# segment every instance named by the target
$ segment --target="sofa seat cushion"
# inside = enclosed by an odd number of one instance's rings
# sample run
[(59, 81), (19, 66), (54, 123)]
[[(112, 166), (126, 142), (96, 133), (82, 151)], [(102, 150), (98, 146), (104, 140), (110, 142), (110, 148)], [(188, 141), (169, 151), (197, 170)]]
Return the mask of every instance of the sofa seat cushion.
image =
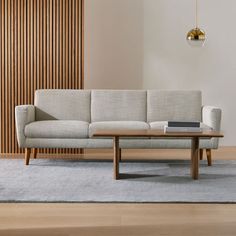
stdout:
[[(155, 129), (153, 130), (158, 129), (159, 131), (159, 129), (163, 130), (164, 128), (164, 126), (168, 125), (168, 122), (166, 121), (157, 121), (155, 122), (150, 122), (149, 124), (151, 129)], [(213, 129), (209, 126), (203, 123), (200, 123), (200, 127), (206, 130), (211, 130)]]
[(140, 121), (107, 121), (105, 122), (94, 122), (90, 124), (89, 129), (89, 136), (92, 137), (94, 132), (97, 130), (117, 129), (121, 129), (136, 130), (145, 130), (150, 128), (148, 123)]
[(31, 138), (52, 138), (56, 139), (65, 138), (69, 138), (73, 139), (78, 138), (88, 138), (88, 133), (89, 123), (82, 121), (70, 121), (55, 120), (51, 121), (41, 121), (33, 122), (25, 126), (25, 136)]

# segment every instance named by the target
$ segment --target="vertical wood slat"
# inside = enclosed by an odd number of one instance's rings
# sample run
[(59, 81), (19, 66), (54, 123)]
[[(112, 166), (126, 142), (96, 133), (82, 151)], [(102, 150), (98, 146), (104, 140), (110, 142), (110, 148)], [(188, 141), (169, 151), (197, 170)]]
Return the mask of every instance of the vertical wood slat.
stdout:
[[(10, 110), (11, 116), (11, 127), (14, 126), (14, 116), (15, 98), (15, 92), (14, 94), (15, 86), (15, 60), (14, 55), (15, 57), (14, 51), (15, 53), (15, 46), (14, 42), (15, 38), (15, 26), (14, 22), (15, 16), (15, 1), (12, 1), (11, 4), (11, 60), (11, 76), (10, 74), (11, 80), (10, 79), (11, 83), (10, 87), (11, 91), (10, 97), (11, 99), (11, 112)], [(14, 152), (13, 151), (15, 147), (15, 144), (14, 131), (15, 130), (11, 129), (11, 139), (10, 137), (11, 144), (11, 148), (10, 152)]]
[[(0, 78), (2, 78), (2, 37), (0, 37)], [(2, 133), (2, 105), (1, 103), (0, 110), (0, 133)], [(2, 32), (2, 5), (0, 2), (0, 14), (1, 12), (0, 19), (0, 32)], [(2, 80), (0, 80), (0, 98), (1, 100), (2, 92)], [(0, 149), (2, 149), (2, 143), (0, 143)]]
[[(6, 66), (5, 72), (6, 70), (6, 84), (5, 88), (6, 94), (6, 102), (5, 106), (10, 106), (9, 102), (9, 96), (10, 88), (9, 90), (10, 74), (10, 47), (9, 43), (10, 39), (10, 1), (6, 1), (5, 8), (7, 13), (5, 16), (6, 22), (5, 20), (5, 25), (7, 29), (8, 29), (6, 35), (5, 33), (5, 37), (6, 41), (5, 40), (6, 46), (6, 52), (5, 54), (6, 62), (5, 66)], [(10, 116), (10, 109), (6, 109), (6, 117), (5, 115), (6, 123), (6, 138), (7, 146), (6, 148), (7, 152), (10, 152), (10, 131), (9, 133), (10, 127), (10, 122), (9, 124)]]
[[(21, 0), (17, 1), (17, 35), (17, 45), (16, 43), (17, 49), (17, 56), (16, 60), (17, 70), (17, 99), (16, 104), (20, 104), (21, 100), (21, 87), (20, 89), (21, 81), (21, 68), (20, 64), (21, 58), (21, 49), (20, 45), (21, 39), (21, 29), (20, 25), (21, 19)], [(20, 152), (20, 150), (21, 149), (17, 148), (16, 152)]]
[[(0, 17), (1, 21), (1, 30), (2, 36), (0, 37), (1, 43), (0, 47), (1, 49), (1, 53), (0, 58), (1, 56), (1, 62), (0, 66), (1, 68), (0, 73), (0, 77), (3, 78), (4, 78), (4, 70), (5, 64), (4, 66), (5, 59), (4, 61), (5, 45), (5, 38), (4, 34), (5, 30), (4, 17), (5, 19), (4, 12), (4, 1), (3, 1), (0, 3), (1, 7), (1, 13)], [(0, 132), (1, 134), (5, 132), (5, 126), (3, 122), (4, 120), (4, 94), (5, 96), (4, 89), (4, 84), (5, 80), (1, 79), (0, 81), (1, 87), (0, 93), (1, 105), (0, 112), (2, 113), (0, 114), (1, 120), (1, 128)], [(3, 140), (0, 142), (1, 147), (0, 147), (2, 150), (5, 146), (5, 140)]]
[[(0, 0), (0, 86), (0, 123), (0, 153), (19, 153), (23, 152), (18, 147), (16, 139), (14, 110), (16, 105), (31, 104), (33, 103), (35, 89), (83, 89), (83, 23), (83, 0)], [(47, 152), (55, 152), (79, 153), (79, 150), (64, 150), (46, 149)]]

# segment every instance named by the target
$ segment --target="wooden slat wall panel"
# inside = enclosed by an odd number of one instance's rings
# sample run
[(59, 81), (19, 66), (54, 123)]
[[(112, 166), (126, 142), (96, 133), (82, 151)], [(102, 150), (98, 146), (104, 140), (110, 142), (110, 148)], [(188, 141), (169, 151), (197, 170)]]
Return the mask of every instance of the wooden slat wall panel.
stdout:
[[(83, 26), (83, 14), (84, 0), (0, 0), (0, 86), (0, 123), (0, 153), (20, 153), (24, 151), (18, 148), (16, 139), (14, 109), (16, 105), (33, 104), (34, 98), (34, 93), (36, 89), (83, 89)], [(51, 153), (79, 153), (81, 150), (40, 150)]]

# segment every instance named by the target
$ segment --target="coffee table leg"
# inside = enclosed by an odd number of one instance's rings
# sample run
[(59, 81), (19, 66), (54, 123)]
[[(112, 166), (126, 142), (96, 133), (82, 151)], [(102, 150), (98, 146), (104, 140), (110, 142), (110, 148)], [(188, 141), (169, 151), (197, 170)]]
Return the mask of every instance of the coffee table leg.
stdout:
[(119, 160), (120, 156), (119, 151), (120, 153), (119, 144), (119, 137), (115, 136), (113, 139), (113, 147), (114, 157), (113, 162), (114, 174), (114, 178), (115, 180), (119, 179)]
[(198, 179), (199, 175), (199, 138), (197, 137), (193, 137), (195, 138), (192, 138), (191, 157), (191, 174), (193, 179), (196, 180)]

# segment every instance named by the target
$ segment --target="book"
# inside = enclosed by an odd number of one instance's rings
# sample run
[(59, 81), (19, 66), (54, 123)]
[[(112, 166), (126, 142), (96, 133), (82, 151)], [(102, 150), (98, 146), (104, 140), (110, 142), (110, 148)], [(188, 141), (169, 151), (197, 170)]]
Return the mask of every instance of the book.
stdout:
[(202, 133), (203, 131), (203, 129), (199, 127), (174, 127), (164, 126), (164, 131), (165, 133), (178, 132), (196, 133)]
[(169, 121), (168, 123), (168, 127), (191, 127), (200, 128), (200, 122), (189, 122), (173, 121)]

